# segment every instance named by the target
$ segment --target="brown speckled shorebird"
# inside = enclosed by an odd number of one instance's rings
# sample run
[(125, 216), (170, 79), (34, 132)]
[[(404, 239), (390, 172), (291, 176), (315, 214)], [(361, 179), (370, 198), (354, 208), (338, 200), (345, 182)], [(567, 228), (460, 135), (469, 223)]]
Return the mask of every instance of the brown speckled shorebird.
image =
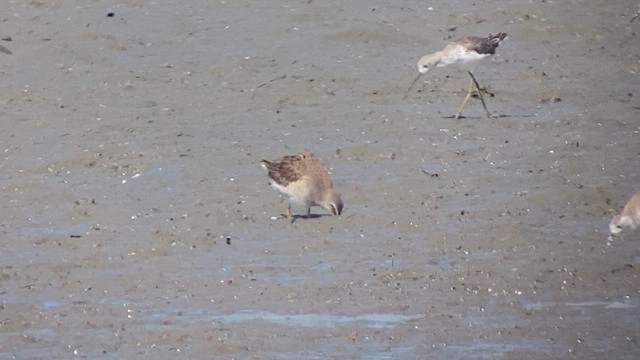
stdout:
[[(495, 35), (490, 34), (486, 37), (475, 37), (471, 36), (458, 39), (448, 44), (440, 51), (421, 57), (417, 63), (419, 74), (413, 82), (409, 89), (411, 89), (421, 76), (427, 72), (431, 67), (441, 67), (453, 64), (461, 64), (478, 60), (489, 56), (495, 54), (496, 49), (500, 44), (507, 37), (507, 33), (499, 33)], [(473, 92), (474, 86), (485, 110), (488, 118), (492, 116), (487, 108), (479, 85), (471, 71), (467, 70), (471, 78), (469, 89), (467, 94), (455, 117), (458, 120), (461, 116), (462, 110)]]
[(284, 156), (280, 161), (272, 161), (262, 160), (261, 164), (267, 171), (273, 187), (282, 194), (290, 197), (290, 202), (286, 214), (289, 219), (293, 219), (291, 212), (291, 202), (303, 205), (307, 210), (307, 215), (310, 215), (310, 208), (318, 205), (332, 215), (340, 215), (343, 208), (343, 203), (340, 195), (333, 189), (333, 185), (326, 168), (322, 161), (306, 149), (302, 154)]
[(640, 192), (636, 192), (630, 199), (624, 207), (621, 213), (615, 216), (611, 221), (609, 225), (611, 234), (614, 235), (618, 234), (622, 231), (625, 226), (633, 230), (640, 226)]

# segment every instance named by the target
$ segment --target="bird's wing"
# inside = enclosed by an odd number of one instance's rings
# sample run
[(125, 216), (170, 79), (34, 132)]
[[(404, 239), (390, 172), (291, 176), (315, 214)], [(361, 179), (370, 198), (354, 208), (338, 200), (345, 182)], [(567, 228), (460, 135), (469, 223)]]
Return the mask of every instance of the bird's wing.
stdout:
[(495, 54), (495, 49), (499, 46), (500, 42), (506, 38), (507, 34), (505, 33), (500, 33), (496, 35), (489, 34), (489, 36), (483, 38), (479, 37), (475, 37), (471, 36), (461, 39), (462, 42), (464, 42), (464, 46), (480, 54)]
[(262, 160), (262, 164), (266, 169), (270, 178), (277, 183), (283, 186), (286, 186), (293, 182), (300, 180), (304, 175), (304, 157), (301, 155), (291, 155), (283, 157), (279, 162), (271, 162), (266, 160)]

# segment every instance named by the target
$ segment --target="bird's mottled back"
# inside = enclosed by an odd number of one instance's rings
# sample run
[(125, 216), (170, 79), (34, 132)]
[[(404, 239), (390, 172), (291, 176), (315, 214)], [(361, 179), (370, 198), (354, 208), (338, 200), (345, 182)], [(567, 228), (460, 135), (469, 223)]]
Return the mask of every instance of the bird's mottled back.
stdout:
[(279, 162), (273, 162), (266, 160), (262, 160), (262, 165), (267, 170), (269, 178), (282, 186), (286, 186), (293, 182), (300, 180), (304, 172), (300, 170), (304, 169), (304, 155), (300, 154), (284, 156)]
[(491, 34), (484, 38), (478, 37), (467, 37), (460, 39), (460, 43), (464, 43), (464, 46), (480, 54), (495, 54), (495, 49), (499, 46), (500, 42), (504, 40), (507, 36), (507, 33), (502, 32), (495, 35)]

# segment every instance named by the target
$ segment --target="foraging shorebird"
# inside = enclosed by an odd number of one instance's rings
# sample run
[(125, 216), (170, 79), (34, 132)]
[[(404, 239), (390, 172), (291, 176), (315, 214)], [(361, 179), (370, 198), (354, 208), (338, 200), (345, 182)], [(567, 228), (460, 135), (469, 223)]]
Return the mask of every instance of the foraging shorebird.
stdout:
[(611, 221), (609, 225), (611, 234), (614, 235), (618, 234), (622, 231), (624, 227), (628, 227), (633, 230), (640, 226), (640, 192), (636, 192), (630, 199), (624, 207), (621, 213), (615, 216)]
[[(417, 63), (419, 74), (408, 89), (411, 89), (421, 76), (427, 72), (431, 67), (441, 67), (453, 64), (462, 64), (475, 61), (489, 56), (495, 54), (496, 49), (503, 40), (507, 37), (507, 33), (499, 33), (495, 35), (490, 34), (486, 37), (475, 37), (471, 36), (458, 39), (446, 45), (443, 49), (437, 52), (423, 56)], [(461, 116), (462, 110), (473, 92), (474, 86), (485, 110), (488, 118), (492, 116), (488, 110), (478, 83), (471, 71), (467, 70), (471, 79), (468, 92), (455, 117), (458, 120)]]
[(343, 208), (343, 203), (340, 195), (333, 189), (333, 185), (326, 168), (322, 161), (306, 149), (302, 154), (284, 156), (280, 161), (272, 161), (262, 160), (261, 165), (266, 169), (271, 180), (271, 186), (282, 194), (291, 197), (286, 213), (288, 219), (293, 219), (291, 212), (291, 202), (303, 205), (307, 210), (307, 215), (310, 215), (310, 208), (318, 205), (332, 215), (340, 215)]

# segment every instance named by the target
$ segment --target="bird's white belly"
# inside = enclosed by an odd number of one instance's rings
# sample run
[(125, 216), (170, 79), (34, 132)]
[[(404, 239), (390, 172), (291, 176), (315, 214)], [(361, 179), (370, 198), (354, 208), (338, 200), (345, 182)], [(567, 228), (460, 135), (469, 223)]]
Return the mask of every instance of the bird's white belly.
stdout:
[(490, 55), (488, 54), (480, 54), (474, 51), (469, 51), (463, 48), (464, 47), (460, 47), (455, 50), (449, 53), (444, 57), (442, 62), (443, 66), (453, 64), (459, 64), (473, 61), (481, 59)]
[(282, 194), (290, 197), (290, 202), (306, 206), (309, 204), (309, 191), (308, 187), (305, 183), (299, 182), (291, 183), (286, 187), (276, 183), (277, 182), (272, 182), (271, 184), (273, 188), (274, 188)]

